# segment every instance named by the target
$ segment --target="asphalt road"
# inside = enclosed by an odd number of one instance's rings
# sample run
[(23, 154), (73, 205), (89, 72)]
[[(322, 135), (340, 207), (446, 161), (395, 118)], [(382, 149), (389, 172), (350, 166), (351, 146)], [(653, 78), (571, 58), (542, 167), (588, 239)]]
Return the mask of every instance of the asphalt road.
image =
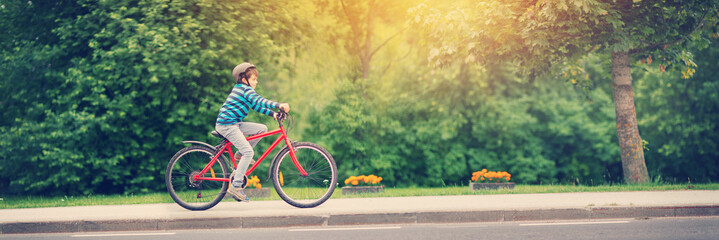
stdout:
[(440, 239), (444, 240), (483, 239), (497, 240), (502, 239), (655, 239), (719, 239), (719, 217), (706, 217), (704, 218), (669, 218), (647, 219), (613, 219), (598, 221), (505, 222), (497, 223), (448, 224), (379, 225), (375, 226), (361, 225), (356, 226), (332, 227), (282, 228), (246, 229), (184, 230), (180, 231), (79, 233), (71, 234), (38, 234), (0, 235), (0, 239), (105, 239), (235, 239), (378, 239), (398, 240), (403, 239)]

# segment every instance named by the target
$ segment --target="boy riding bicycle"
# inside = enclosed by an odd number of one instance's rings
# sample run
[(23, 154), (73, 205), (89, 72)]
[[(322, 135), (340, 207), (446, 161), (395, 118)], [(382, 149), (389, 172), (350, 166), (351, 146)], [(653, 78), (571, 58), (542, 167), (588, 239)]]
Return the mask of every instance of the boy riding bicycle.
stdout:
[(288, 103), (279, 103), (264, 98), (255, 92), (254, 88), (257, 84), (258, 72), (255, 66), (250, 63), (243, 63), (236, 66), (233, 70), (232, 74), (235, 81), (235, 85), (228, 97), (220, 109), (215, 128), (218, 132), (232, 143), (238, 150), (235, 155), (235, 159), (240, 159), (237, 164), (237, 168), (232, 174), (234, 178), (227, 192), (239, 199), (247, 201), (248, 199), (242, 188), (244, 184), (244, 175), (253, 160), (254, 152), (253, 148), (260, 139), (256, 139), (251, 141), (246, 141), (246, 136), (267, 132), (268, 128), (264, 124), (249, 122), (243, 122), (243, 120), (248, 114), (250, 109), (277, 119), (278, 114), (269, 108), (279, 108), (286, 112), (290, 112), (290, 107)]

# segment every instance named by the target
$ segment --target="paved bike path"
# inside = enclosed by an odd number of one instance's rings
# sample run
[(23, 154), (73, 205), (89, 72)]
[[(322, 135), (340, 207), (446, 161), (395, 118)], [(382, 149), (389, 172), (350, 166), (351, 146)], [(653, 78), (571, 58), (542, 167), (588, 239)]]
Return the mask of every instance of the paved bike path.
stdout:
[(153, 204), (17, 209), (0, 209), (0, 234), (58, 232), (129, 231), (210, 228), (240, 228), (385, 224), (447, 223), (546, 220), (589, 220), (614, 218), (678, 217), (687, 216), (719, 216), (719, 190), (688, 190), (679, 191), (603, 192), (488, 195), (373, 198), (332, 199), (317, 207), (308, 209), (295, 208), (282, 201), (256, 201), (248, 203), (224, 202), (207, 211), (189, 211), (176, 204)]

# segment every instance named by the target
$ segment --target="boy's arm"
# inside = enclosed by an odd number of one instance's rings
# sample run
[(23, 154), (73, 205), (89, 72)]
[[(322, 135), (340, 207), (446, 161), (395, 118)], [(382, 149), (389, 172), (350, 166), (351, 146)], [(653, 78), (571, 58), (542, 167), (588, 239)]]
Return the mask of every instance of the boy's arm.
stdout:
[(270, 116), (274, 116), (275, 112), (269, 109), (270, 108), (278, 108), (280, 105), (280, 103), (269, 100), (264, 98), (255, 92), (255, 91), (252, 90), (247, 92), (247, 98), (250, 102), (250, 107), (254, 110), (260, 113)]

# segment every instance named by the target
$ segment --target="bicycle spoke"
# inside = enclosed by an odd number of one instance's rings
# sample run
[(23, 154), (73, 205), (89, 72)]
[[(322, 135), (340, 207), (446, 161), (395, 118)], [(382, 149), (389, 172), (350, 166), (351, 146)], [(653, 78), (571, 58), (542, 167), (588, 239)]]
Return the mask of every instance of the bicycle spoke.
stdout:
[(297, 167), (286, 152), (276, 164), (273, 171), (274, 176), (282, 172), (284, 185), (278, 184), (279, 182), (275, 180), (275, 187), (281, 198), (294, 206), (301, 207), (313, 207), (320, 204), (330, 197), (334, 189), (336, 181), (336, 168), (334, 162), (328, 154), (317, 145), (309, 143), (297, 143), (295, 147), (295, 155), (299, 163), (308, 175), (301, 175)]
[[(179, 151), (168, 166), (166, 174), (166, 181), (170, 195), (176, 202), (187, 209), (196, 210), (203, 210), (211, 207), (221, 200), (225, 193), (227, 186), (226, 182), (207, 180), (196, 180), (195, 176), (200, 176), (200, 172), (206, 167), (214, 155), (214, 151), (205, 147), (199, 146), (192, 146)], [(212, 177), (214, 171), (215, 177), (222, 177), (227, 176), (228, 171), (226, 166), (222, 159), (218, 159), (202, 177)]]

